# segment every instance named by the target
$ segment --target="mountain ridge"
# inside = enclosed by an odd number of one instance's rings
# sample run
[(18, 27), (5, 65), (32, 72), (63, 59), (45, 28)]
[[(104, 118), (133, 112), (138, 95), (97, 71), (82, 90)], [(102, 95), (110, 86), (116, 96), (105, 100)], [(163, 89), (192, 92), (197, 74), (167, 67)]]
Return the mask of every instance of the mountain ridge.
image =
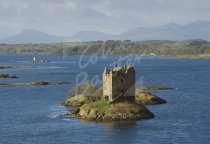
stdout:
[(210, 21), (199, 20), (187, 24), (185, 25), (181, 25), (174, 23), (170, 23), (157, 27), (148, 28), (146, 27), (139, 27), (128, 30), (120, 34), (116, 35), (112, 34), (108, 34), (101, 32), (92, 30), (88, 31), (80, 31), (75, 34), (71, 36), (58, 36), (50, 34), (45, 33), (37, 30), (31, 29), (27, 29), (13, 36), (7, 38), (1, 39), (0, 38), (0, 43), (5, 44), (11, 44), (32, 43), (50, 43), (65, 42), (76, 41), (81, 42), (88, 41), (109, 40), (129, 40), (136, 41), (157, 40), (170, 40), (175, 41), (193, 39), (203, 39), (209, 41), (210, 41)]
[(1, 39), (0, 42), (0, 43), (9, 44), (13, 44), (30, 43), (54, 43), (59, 42), (65, 39), (67, 39), (67, 37), (57, 36), (46, 33), (33, 29), (26, 29), (17, 34), (13, 36)]

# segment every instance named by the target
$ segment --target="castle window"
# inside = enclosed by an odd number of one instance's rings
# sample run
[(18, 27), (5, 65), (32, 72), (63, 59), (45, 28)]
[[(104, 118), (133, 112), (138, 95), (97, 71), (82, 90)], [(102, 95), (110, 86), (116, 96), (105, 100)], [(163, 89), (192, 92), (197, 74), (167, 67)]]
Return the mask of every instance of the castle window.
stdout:
[(123, 79), (121, 79), (121, 83), (123, 83)]

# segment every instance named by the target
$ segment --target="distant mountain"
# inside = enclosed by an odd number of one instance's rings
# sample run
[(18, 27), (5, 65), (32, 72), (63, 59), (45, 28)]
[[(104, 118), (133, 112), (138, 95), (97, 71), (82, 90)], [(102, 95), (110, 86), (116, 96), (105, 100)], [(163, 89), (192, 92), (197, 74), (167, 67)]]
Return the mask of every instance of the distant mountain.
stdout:
[(53, 35), (52, 35), (42, 32), (32, 29), (27, 29), (11, 37), (5, 38), (0, 40), (0, 43), (10, 44), (14, 44), (29, 43), (53, 43), (57, 42), (66, 41), (67, 37), (61, 37)]
[(142, 27), (129, 30), (119, 35), (115, 35), (107, 34), (101, 32), (95, 31), (80, 31), (74, 35), (72, 36), (67, 37), (63, 37), (52, 35), (35, 30), (31, 29), (25, 30), (14, 36), (6, 38), (0, 40), (0, 43), (10, 44), (29, 43), (52, 43), (68, 41), (82, 41), (80, 42), (88, 41), (109, 40), (128, 40), (137, 41), (158, 40), (170, 40), (175, 41), (179, 40), (198, 39), (203, 39), (209, 41), (210, 41), (210, 21), (197, 21), (184, 25), (179, 25), (175, 23), (171, 23), (158, 27), (150, 28), (146, 28)]
[(142, 27), (129, 30), (119, 35), (115, 35), (105, 34), (100, 32), (94, 31), (83, 31), (79, 32), (70, 38), (71, 40), (81, 41), (85, 41), (106, 40), (111, 40), (109, 39), (118, 40), (128, 40), (137, 41), (158, 40), (171, 40), (175, 41), (179, 40), (198, 39), (202, 39), (210, 41), (210, 21), (196, 21), (185, 25), (179, 25), (175, 23), (170, 23), (159, 27), (149, 28)]
[(0, 40), (0, 43), (9, 44), (13, 44), (30, 43), (54, 43), (59, 42), (76, 41), (87, 41), (104, 40), (113, 39), (114, 37), (114, 35), (106, 34), (96, 31), (80, 31), (74, 35), (73, 36), (65, 37), (52, 35), (42, 32), (32, 29), (27, 29), (11, 37), (5, 38)]
[(70, 36), (71, 41), (89, 41), (104, 40), (109, 40), (114, 38), (115, 36), (116, 35), (106, 34), (101, 32), (95, 31), (80, 31), (74, 35), (71, 37)]
[(210, 41), (210, 21), (196, 21), (185, 25), (179, 25), (174, 23), (170, 23), (159, 27), (153, 28), (138, 28), (132, 29), (123, 33), (124, 34), (119, 35), (116, 39), (124, 40), (129, 39), (135, 41), (155, 40), (178, 40), (197, 39), (204, 39)]

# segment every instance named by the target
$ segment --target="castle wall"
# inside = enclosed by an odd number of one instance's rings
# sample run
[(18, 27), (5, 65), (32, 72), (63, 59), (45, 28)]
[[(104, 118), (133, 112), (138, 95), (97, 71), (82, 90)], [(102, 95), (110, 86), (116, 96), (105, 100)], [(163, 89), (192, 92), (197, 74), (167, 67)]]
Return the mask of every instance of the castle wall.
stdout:
[(111, 101), (117, 97), (121, 96), (120, 99), (134, 99), (129, 97), (135, 97), (135, 71), (133, 67), (129, 67), (129, 68), (124, 67), (122, 70), (114, 71), (105, 71), (103, 74), (103, 95), (108, 96), (110, 101)]
[(127, 90), (125, 96), (135, 96), (135, 72), (134, 68), (131, 68), (127, 70), (127, 76), (126, 74), (127, 78), (126, 83), (126, 88)]
[(125, 77), (126, 75), (124, 73), (116, 72), (113, 74), (112, 80), (113, 78), (112, 82), (113, 82), (112, 88), (113, 87), (112, 95), (113, 99), (114, 99), (119, 96), (122, 95), (120, 96), (124, 95), (124, 94), (126, 90), (126, 77)]
[(110, 100), (112, 97), (112, 74), (109, 74), (103, 73), (103, 94), (104, 96), (108, 96)]

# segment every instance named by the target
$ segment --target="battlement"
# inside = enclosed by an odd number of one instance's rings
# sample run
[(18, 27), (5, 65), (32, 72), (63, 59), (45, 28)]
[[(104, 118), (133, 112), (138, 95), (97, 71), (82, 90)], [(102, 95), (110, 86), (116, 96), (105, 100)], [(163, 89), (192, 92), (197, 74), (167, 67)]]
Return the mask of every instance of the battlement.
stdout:
[(111, 69), (107, 69), (109, 68), (105, 67), (104, 72), (105, 74), (116, 73), (116, 72), (119, 73), (127, 73), (127, 72), (130, 68), (134, 68), (133, 67), (129, 65), (130, 66), (123, 65), (125, 66), (121, 67), (116, 65)]

